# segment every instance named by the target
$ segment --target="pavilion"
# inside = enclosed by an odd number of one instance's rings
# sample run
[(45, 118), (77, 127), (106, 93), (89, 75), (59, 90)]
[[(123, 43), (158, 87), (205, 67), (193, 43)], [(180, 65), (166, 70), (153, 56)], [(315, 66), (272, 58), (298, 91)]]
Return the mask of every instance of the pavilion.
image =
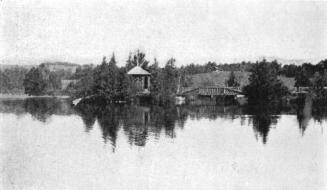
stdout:
[(150, 78), (151, 74), (147, 71), (142, 68), (138, 65), (137, 65), (129, 71), (128, 72), (127, 74), (132, 76), (134, 79), (136, 83), (137, 87), (139, 91), (139, 93), (144, 94), (150, 94)]

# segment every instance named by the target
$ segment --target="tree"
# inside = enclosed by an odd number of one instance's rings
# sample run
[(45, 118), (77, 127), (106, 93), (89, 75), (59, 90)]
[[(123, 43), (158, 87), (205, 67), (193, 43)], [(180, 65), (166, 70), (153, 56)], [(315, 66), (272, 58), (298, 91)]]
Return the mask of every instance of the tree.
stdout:
[(137, 94), (138, 90), (136, 83), (132, 76), (131, 76), (126, 73), (124, 74), (123, 85), (123, 99), (127, 101), (133, 101)]
[(106, 60), (106, 57), (103, 57), (103, 59), (101, 65), (96, 67), (94, 71), (94, 83), (93, 90), (95, 94), (102, 97), (106, 97), (108, 92), (107, 91), (108, 87), (107, 82), (108, 82), (109, 70), (109, 66)]
[(109, 66), (109, 75), (107, 80), (109, 89), (108, 88), (108, 92), (111, 94), (111, 98), (116, 98), (116, 97), (118, 94), (117, 89), (118, 91), (119, 81), (118, 82), (119, 71), (117, 65), (117, 64), (114, 53), (113, 53), (111, 58), (108, 64)]
[(6, 76), (5, 72), (2, 72), (0, 69), (0, 93), (8, 93), (9, 89), (8, 87), (9, 85), (9, 79), (7, 75)]
[(295, 86), (298, 87), (307, 87), (311, 86), (310, 76), (308, 72), (302, 67), (296, 74), (295, 79), (296, 83), (295, 81)]
[(127, 71), (131, 70), (132, 68), (136, 66), (133, 61), (132, 57), (132, 53), (130, 51), (129, 56), (126, 62), (126, 66), (125, 67)]
[(118, 76), (118, 69), (116, 65), (116, 62), (114, 54), (113, 54), (108, 64), (105, 57), (103, 57), (103, 60), (101, 65), (95, 68), (94, 75), (94, 85), (93, 90), (95, 94), (106, 99), (112, 102), (117, 95), (117, 88), (118, 84), (117, 80)]
[(119, 68), (118, 75), (117, 93), (116, 99), (119, 100), (130, 101), (134, 99), (137, 93), (137, 87), (133, 78), (133, 77), (127, 74), (127, 70), (126, 67)]
[(313, 92), (317, 99), (320, 99), (327, 98), (326, 96), (327, 94), (325, 92), (324, 87), (327, 86), (327, 72), (323, 72), (323, 75), (322, 75), (318, 72), (316, 72), (313, 77), (312, 80), (312, 86)]
[(126, 66), (125, 66), (127, 70), (128, 71), (134, 67), (138, 65), (144, 69), (147, 70), (147, 66), (148, 68), (149, 61), (146, 60), (145, 57), (146, 56), (145, 53), (144, 53), (139, 50), (137, 50), (137, 51), (132, 54), (133, 53), (130, 53), (127, 61), (126, 62)]
[(145, 53), (144, 53), (139, 50), (138, 49), (134, 55), (133, 60), (134, 65), (138, 65), (144, 69), (147, 70), (147, 68), (149, 63), (150, 62), (146, 60), (145, 57)]
[(44, 78), (42, 71), (42, 68), (38, 67), (39, 68), (35, 68), (33, 67), (26, 75), (23, 84), (25, 89), (25, 93), (29, 95), (41, 95), (45, 94), (47, 86), (46, 81)]
[(298, 70), (298, 66), (297, 66), (293, 64), (289, 65), (285, 65), (282, 67), (281, 74), (285, 75), (287, 77), (295, 77)]
[(173, 58), (172, 58), (168, 60), (159, 77), (161, 81), (160, 94), (161, 98), (160, 96), (161, 103), (165, 103), (170, 102), (172, 97), (176, 94), (177, 87), (177, 83), (178, 71), (175, 65), (176, 60)]
[(237, 82), (236, 77), (233, 70), (232, 72), (231, 70), (229, 78), (227, 82), (227, 86), (230, 87), (237, 87), (241, 85)]
[(217, 70), (217, 64), (215, 62), (211, 62), (209, 61), (205, 66), (205, 71), (208, 72), (212, 72)]
[(25, 76), (28, 71), (27, 69), (16, 66), (12, 68), (8, 68), (2, 71), (0, 71), (0, 93), (12, 93), (17, 94), (24, 93), (24, 88), (23, 83)]
[(277, 102), (282, 97), (287, 94), (287, 89), (278, 78), (277, 72), (272, 67), (270, 63), (266, 62), (266, 60), (262, 61), (258, 63), (258, 61), (253, 67), (251, 72), (252, 72), (249, 78), (249, 85), (245, 86), (244, 89), (243, 89), (247, 97), (250, 104), (262, 104)]
[(272, 72), (276, 72), (273, 74), (280, 75), (282, 70), (281, 67), (281, 66), (282, 65), (278, 64), (277, 60), (275, 60), (270, 63), (270, 67), (272, 71)]
[(72, 83), (67, 87), (66, 91), (72, 96), (77, 97), (85, 97), (91, 95), (93, 95), (94, 81), (94, 71), (90, 65), (87, 65), (82, 68), (78, 69), (72, 78), (77, 81), (76, 85)]
[(161, 86), (161, 81), (160, 76), (161, 68), (159, 68), (159, 64), (157, 60), (158, 59), (154, 59), (154, 63), (153, 64), (149, 66), (149, 72), (151, 73), (151, 77), (150, 80), (151, 84), (150, 89), (152, 97), (156, 102), (158, 102), (160, 94)]

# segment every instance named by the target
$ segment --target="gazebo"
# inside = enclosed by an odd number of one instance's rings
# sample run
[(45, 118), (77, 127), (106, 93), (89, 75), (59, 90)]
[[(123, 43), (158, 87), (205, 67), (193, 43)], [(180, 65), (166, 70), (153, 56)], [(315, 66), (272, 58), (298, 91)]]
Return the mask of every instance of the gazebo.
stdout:
[(148, 94), (150, 93), (149, 88), (150, 90), (150, 76), (151, 74), (147, 71), (142, 68), (138, 65), (137, 65), (129, 71), (128, 72), (127, 74), (132, 76), (134, 79), (136, 83), (138, 89), (140, 93), (144, 94)]

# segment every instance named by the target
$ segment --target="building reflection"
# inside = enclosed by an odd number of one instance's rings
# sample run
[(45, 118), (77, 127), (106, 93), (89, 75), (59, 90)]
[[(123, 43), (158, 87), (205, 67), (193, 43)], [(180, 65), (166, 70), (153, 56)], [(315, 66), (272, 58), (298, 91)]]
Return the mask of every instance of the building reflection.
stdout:
[(141, 146), (145, 146), (147, 138), (148, 138), (148, 134), (151, 123), (150, 108), (141, 106), (132, 106), (128, 109), (124, 109), (122, 121), (124, 133), (128, 138), (129, 144), (134, 145)]

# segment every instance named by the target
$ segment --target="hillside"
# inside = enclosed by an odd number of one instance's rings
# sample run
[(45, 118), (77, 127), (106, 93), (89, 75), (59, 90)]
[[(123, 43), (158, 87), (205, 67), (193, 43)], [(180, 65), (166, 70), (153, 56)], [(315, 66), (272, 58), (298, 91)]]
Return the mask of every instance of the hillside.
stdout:
[[(188, 86), (196, 87), (205, 86), (225, 86), (225, 82), (228, 80), (230, 73), (231, 72), (225, 71), (213, 71), (215, 72), (197, 74), (189, 76)], [(239, 82), (241, 86), (242, 87), (248, 84), (248, 78), (250, 74), (251, 73), (247, 72), (236, 71), (234, 72), (237, 80)]]
[(23, 68), (27, 69), (28, 70), (32, 68), (32, 67), (36, 67), (40, 65), (40, 64), (44, 64), (47, 67), (53, 69), (67, 69), (76, 68), (80, 66), (80, 65), (75, 63), (61, 62), (43, 62), (43, 63), (32, 65), (27, 65), (9, 64), (0, 64), (0, 70), (11, 69), (16, 67)]
[(0, 64), (0, 70), (2, 71), (6, 69), (11, 69), (16, 67), (23, 68), (28, 70), (32, 68), (33, 67), (37, 67), (37, 65), (14, 65)]
[(258, 58), (258, 61), (260, 61), (264, 59), (266, 59), (266, 61), (271, 62), (275, 60), (279, 63), (283, 65), (289, 65), (291, 64), (300, 65), (304, 63), (307, 63), (316, 64), (324, 58), (307, 59), (287, 59), (278, 57), (268, 56), (263, 56)]
[[(231, 72), (225, 71), (213, 71), (215, 72), (197, 74), (191, 75), (188, 77), (189, 79), (187, 83), (188, 87), (197, 88), (195, 87), (212, 86), (225, 86), (225, 82), (229, 79), (230, 73)], [(246, 86), (249, 82), (248, 77), (249, 79), (250, 73), (251, 72), (234, 71), (237, 80), (240, 84), (240, 88)], [(286, 76), (280, 76), (279, 79), (283, 82), (285, 86), (287, 86), (290, 90), (294, 88), (295, 80), (294, 78), (284, 77)]]

